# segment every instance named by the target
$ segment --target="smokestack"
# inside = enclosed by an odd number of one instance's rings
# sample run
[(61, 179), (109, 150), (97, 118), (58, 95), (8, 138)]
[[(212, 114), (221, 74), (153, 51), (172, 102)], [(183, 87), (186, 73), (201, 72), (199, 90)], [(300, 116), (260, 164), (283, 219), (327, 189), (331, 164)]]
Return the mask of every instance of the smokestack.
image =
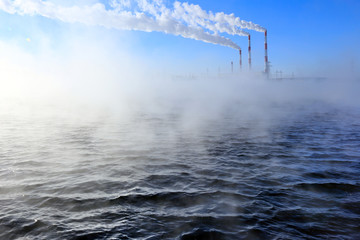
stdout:
[(231, 71), (233, 74), (233, 61), (231, 61)]
[(264, 71), (268, 78), (269, 75), (269, 71), (268, 60), (268, 53), (267, 38), (267, 31), (266, 29), (264, 35), (265, 33), (265, 69)]
[(239, 53), (240, 61), (239, 59), (240, 67), (240, 71), (242, 68), (242, 53), (241, 49), (239, 49)]
[(251, 38), (249, 34), (248, 36), (248, 41), (249, 45), (248, 50), (248, 58), (249, 66), (249, 70), (251, 70)]

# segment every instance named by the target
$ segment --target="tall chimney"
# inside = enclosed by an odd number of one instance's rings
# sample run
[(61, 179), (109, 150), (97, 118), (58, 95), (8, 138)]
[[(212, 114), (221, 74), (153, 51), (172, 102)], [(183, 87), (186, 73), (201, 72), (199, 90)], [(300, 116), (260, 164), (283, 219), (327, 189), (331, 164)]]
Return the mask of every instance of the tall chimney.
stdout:
[(241, 49), (239, 49), (239, 53), (240, 61), (239, 59), (240, 66), (240, 70), (242, 70), (242, 53)]
[(248, 50), (248, 58), (249, 66), (249, 70), (251, 70), (251, 38), (249, 34), (248, 36), (248, 41), (249, 45)]
[(267, 38), (267, 31), (266, 29), (264, 35), (265, 33), (265, 69), (264, 71), (267, 76), (269, 75), (269, 71), (268, 58), (268, 53)]

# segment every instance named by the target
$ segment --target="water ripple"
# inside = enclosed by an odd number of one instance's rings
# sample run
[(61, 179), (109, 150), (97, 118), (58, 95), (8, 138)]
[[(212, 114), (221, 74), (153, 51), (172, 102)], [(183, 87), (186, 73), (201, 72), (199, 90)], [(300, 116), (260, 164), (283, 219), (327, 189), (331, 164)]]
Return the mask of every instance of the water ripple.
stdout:
[(52, 116), (24, 116), (13, 113), (8, 115), (2, 114), (3, 120), (0, 126), (0, 239), (177, 239), (181, 240), (200, 239), (360, 239), (360, 151), (360, 113), (354, 110), (350, 115), (332, 107), (323, 106), (322, 108), (287, 110), (293, 114), (278, 115), (275, 121), (269, 123), (246, 121), (229, 113), (220, 120), (206, 120), (194, 129), (184, 126), (180, 114), (138, 114), (133, 116), (129, 122), (105, 120), (99, 117), (78, 121)]

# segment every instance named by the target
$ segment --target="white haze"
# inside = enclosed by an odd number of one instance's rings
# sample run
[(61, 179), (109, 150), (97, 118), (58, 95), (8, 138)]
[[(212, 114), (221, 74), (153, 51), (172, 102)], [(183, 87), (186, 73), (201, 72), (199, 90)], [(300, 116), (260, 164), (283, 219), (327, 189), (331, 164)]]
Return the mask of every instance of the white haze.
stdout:
[[(130, 52), (110, 36), (102, 36), (101, 43), (91, 31), (80, 31), (66, 33), (65, 41), (56, 49), (46, 45), (35, 53), (26, 51), (15, 43), (0, 42), (0, 76), (1, 114), (24, 109), (31, 114), (36, 112), (44, 114), (48, 111), (55, 114), (67, 116), (69, 114), (80, 120), (90, 114), (99, 113), (112, 116), (120, 120), (128, 120), (138, 113), (162, 116), (173, 113), (178, 114), (182, 120), (182, 126), (196, 131), (206, 120), (222, 121), (226, 112), (231, 110), (234, 117), (246, 122), (256, 121), (262, 130), (279, 117), (284, 115), (288, 107), (304, 106), (309, 109), (316, 102), (358, 107), (360, 100), (358, 96), (359, 79), (353, 76), (331, 78), (320, 81), (308, 80), (276, 81), (267, 79), (260, 73), (228, 73), (222, 76), (197, 74), (198, 78), (176, 77), (170, 72), (159, 71), (158, 67), (161, 63), (155, 64), (149, 59), (145, 59)], [(46, 110), (41, 109), (46, 104)], [(183, 69), (181, 65), (176, 67)]]
[[(158, 31), (236, 48), (239, 47), (229, 39), (222, 37), (218, 33), (248, 35), (240, 29), (266, 31), (258, 25), (244, 21), (232, 14), (205, 12), (200, 6), (186, 3), (175, 2), (170, 10), (161, 0), (153, 1), (142, 0), (134, 1), (112, 1), (110, 9), (95, 1), (86, 2), (77, 1), (78, 5), (56, 1), (24, 0), (0, 0), (0, 9), (12, 14), (29, 15), (37, 15), (70, 23), (79, 23), (90, 26), (90, 30), (62, 31), (62, 42), (57, 42), (58, 46), (54, 48), (45, 37), (39, 40), (43, 42), (42, 47), (34, 52), (26, 51), (15, 43), (0, 43), (0, 92), (2, 100), (2, 111), (8, 111), (11, 102), (16, 101), (31, 106), (49, 105), (53, 111), (61, 114), (72, 113), (82, 119), (85, 113), (101, 110), (117, 116), (121, 119), (129, 119), (137, 112), (166, 114), (175, 111), (180, 114), (185, 126), (200, 126), (205, 119), (221, 120), (227, 110), (235, 111), (235, 117), (251, 121), (255, 119), (266, 126), (279, 113), (273, 111), (273, 106), (294, 104), (299, 105), (319, 101), (358, 106), (357, 90), (360, 84), (355, 77), (342, 75), (322, 81), (303, 80), (278, 82), (265, 79), (261, 73), (238, 72), (221, 76), (195, 73), (199, 78), (173, 77), (174, 73), (158, 69), (163, 63), (137, 56), (123, 44), (113, 38), (110, 33), (100, 36), (91, 26), (97, 26), (125, 30)], [(186, 69), (180, 62), (176, 67), (183, 70), (179, 75), (185, 75)]]
[[(45, 155), (46, 161), (60, 161), (62, 168), (71, 168), (87, 166), (94, 168), (108, 162), (108, 158), (116, 160), (115, 168), (124, 165), (124, 169), (140, 164), (145, 164), (133, 169), (140, 169), (160, 153), (151, 152), (161, 144), (167, 144), (161, 148), (179, 149), (179, 155), (185, 146), (192, 145), (197, 149), (184, 149), (184, 156), (175, 156), (190, 165), (199, 152), (202, 157), (208, 152), (209, 145), (199, 143), (206, 135), (214, 143), (217, 139), (224, 142), (223, 134), (227, 134), (226, 124), (230, 124), (230, 131), (234, 130), (237, 138), (248, 138), (252, 141), (271, 141), (273, 127), (284, 118), (296, 121), (297, 108), (321, 111), (321, 103), (344, 107), (359, 108), (360, 98), (358, 92), (360, 85), (359, 75), (349, 74), (338, 68), (332, 68), (339, 73), (336, 77), (321, 81), (305, 80), (276, 81), (267, 79), (260, 73), (235, 70), (233, 74), (229, 70), (218, 76), (217, 69), (209, 69), (209, 75), (200, 70), (195, 74), (198, 78), (187, 77), (188, 62), (192, 59), (183, 59), (177, 62), (177, 72), (165, 71), (159, 66), (169, 64), (161, 60), (157, 62), (134, 53), (129, 46), (105, 30), (100, 33), (95, 28), (81, 28), (74, 30), (62, 30), (61, 41), (54, 43), (41, 33), (32, 33), (40, 38), (42, 48), (30, 51), (16, 42), (0, 42), (0, 124), (4, 121), (15, 122), (4, 126), (15, 126), (8, 131), (16, 134), (8, 134), (10, 141), (5, 143), (6, 149), (15, 150), (21, 146), (13, 136), (21, 136), (29, 149), (34, 153), (43, 151), (45, 142), (49, 140), (50, 150), (55, 149), (50, 155)], [(75, 150), (67, 146), (63, 148), (60, 139), (72, 140), (82, 130), (91, 139), (97, 139), (99, 143), (106, 138), (109, 150), (103, 152), (114, 156), (106, 155), (94, 165), (87, 162), (95, 158), (82, 156), (89, 150), (82, 150), (87, 144), (79, 143)], [(100, 5), (95, 4), (83, 9), (66, 6), (75, 12), (80, 11), (79, 20), (85, 14), (102, 13), (93, 17), (89, 25), (103, 23), (103, 26), (113, 26), (110, 18), (105, 22), (99, 21), (110, 12)], [(26, 3), (35, 3), (35, 1), (14, 1), (12, 6), (4, 5), (5, 1), (0, 0), (1, 8), (7, 7), (10, 11), (25, 11)], [(202, 19), (211, 19), (216, 16), (202, 12), (196, 6), (182, 4), (181, 7), (190, 11), (188, 7), (199, 10), (190, 16), (204, 15)], [(91, 181), (108, 177), (96, 169), (85, 173)], [(207, 26), (208, 22), (200, 23), (200, 17), (193, 19), (184, 19), (194, 30), (196, 24)], [(38, 9), (39, 5), (35, 5), (35, 11), (29, 5), (26, 12), (41, 14), (52, 8)], [(59, 11), (46, 13), (52, 16), (62, 17), (70, 22), (75, 20)], [(140, 161), (126, 154), (128, 149), (141, 149), (135, 155)], [(118, 9), (128, 8), (130, 3), (114, 1)], [(136, 20), (130, 28), (140, 23), (135, 18), (147, 18), (147, 16), (130, 14), (130, 18)], [(217, 21), (232, 21), (233, 17), (220, 14)], [(23, 173), (22, 164), (14, 159), (14, 166), (19, 166), (18, 177)], [(219, 167), (206, 159), (203, 164), (207, 167)], [(173, 151), (165, 151), (159, 159), (166, 159)], [(235, 201), (230, 196), (223, 196), (223, 203)], [(226, 208), (224, 214), (242, 211)], [(279, 166), (274, 158), (269, 163)], [(61, 176), (72, 180), (74, 175)], [(157, 20), (151, 19), (149, 23), (154, 24)], [(77, 198), (81, 197), (81, 193), (75, 193)], [(280, 170), (272, 174), (282, 174)], [(173, 77), (180, 74), (185, 77)], [(0, 127), (0, 136), (4, 129)], [(208, 123), (215, 122), (215, 127)], [(172, 116), (177, 120), (171, 122)], [(116, 192), (117, 197), (123, 193)], [(140, 25), (144, 30), (148, 27)], [(170, 160), (176, 157), (170, 156)]]

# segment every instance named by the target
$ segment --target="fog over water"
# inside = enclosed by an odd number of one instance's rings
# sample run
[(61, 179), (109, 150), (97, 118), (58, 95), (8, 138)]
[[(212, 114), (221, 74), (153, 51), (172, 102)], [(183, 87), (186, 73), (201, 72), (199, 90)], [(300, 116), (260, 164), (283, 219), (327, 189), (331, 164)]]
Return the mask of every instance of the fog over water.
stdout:
[(196, 78), (188, 77), (185, 68), (178, 66), (177, 72), (164, 71), (159, 64), (130, 54), (125, 50), (112, 51), (113, 40), (104, 39), (105, 44), (100, 47), (90, 40), (84, 42), (82, 38), (73, 38), (57, 49), (45, 46), (34, 53), (13, 44), (1, 43), (0, 118), (0, 238), (5, 239), (318, 239), (330, 238), (353, 239), (359, 238), (360, 160), (360, 135), (359, 76), (348, 71), (337, 69), (338, 74), (323, 80), (298, 80), (279, 81), (268, 79), (257, 73), (209, 74), (199, 72)]

